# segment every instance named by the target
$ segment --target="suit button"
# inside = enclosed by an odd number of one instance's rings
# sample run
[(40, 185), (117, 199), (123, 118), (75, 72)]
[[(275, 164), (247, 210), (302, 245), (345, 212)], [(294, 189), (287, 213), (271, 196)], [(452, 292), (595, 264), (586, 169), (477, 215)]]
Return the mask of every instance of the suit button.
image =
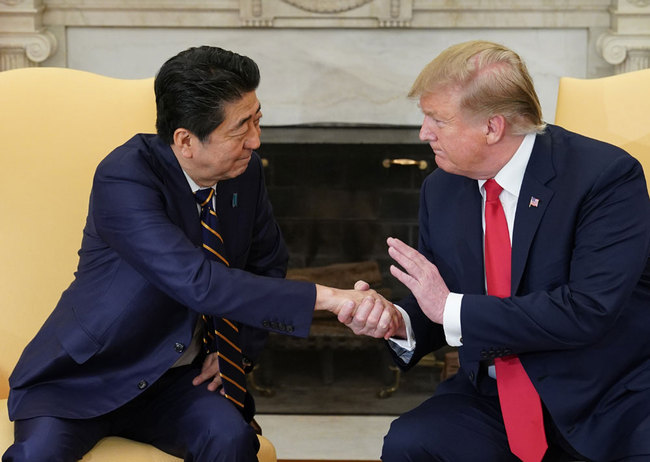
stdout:
[(174, 348), (176, 352), (181, 353), (185, 350), (185, 346), (181, 343), (177, 343), (179, 342), (175, 343)]
[(278, 327), (278, 323), (274, 321), (270, 323), (271, 328), (276, 329), (277, 331)]
[(147, 381), (143, 380), (141, 380), (137, 385), (137, 387), (141, 390), (145, 389), (148, 385)]
[(488, 357), (488, 353), (484, 350), (483, 349), (480, 353), (481, 358), (483, 359), (487, 359)]
[(295, 329), (294, 328), (292, 325), (288, 325), (290, 326), (287, 326), (286, 331), (290, 333), (294, 332)]
[(269, 321), (265, 320), (262, 323), (263, 327), (267, 328), (271, 326), (270, 325)]

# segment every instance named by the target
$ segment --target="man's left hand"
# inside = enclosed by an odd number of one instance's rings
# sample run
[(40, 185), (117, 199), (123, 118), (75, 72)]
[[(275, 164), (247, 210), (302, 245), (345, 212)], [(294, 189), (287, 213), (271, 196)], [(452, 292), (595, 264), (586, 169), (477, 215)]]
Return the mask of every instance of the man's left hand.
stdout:
[(392, 264), (389, 272), (408, 288), (416, 299), (424, 314), (435, 323), (442, 324), (445, 303), (450, 292), (440, 274), (437, 267), (416, 250), (396, 238), (387, 238), (389, 255), (406, 271), (403, 271)]
[(195, 387), (209, 380), (211, 380), (207, 387), (209, 391), (215, 392), (213, 391), (219, 390), (222, 395), (225, 393), (222, 386), (222, 380), (219, 374), (219, 365), (217, 353), (212, 353), (207, 355), (203, 363), (201, 373), (194, 378), (192, 382)]

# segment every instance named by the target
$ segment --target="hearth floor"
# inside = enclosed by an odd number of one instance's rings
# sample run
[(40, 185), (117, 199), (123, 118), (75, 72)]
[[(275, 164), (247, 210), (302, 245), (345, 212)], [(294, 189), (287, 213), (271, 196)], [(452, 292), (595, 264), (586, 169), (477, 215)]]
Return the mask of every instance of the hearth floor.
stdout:
[(272, 442), (276, 449), (278, 460), (315, 460), (379, 461), (383, 438), (395, 416), (373, 416), (283, 415), (263, 414), (255, 417), (263, 430), (263, 434)]

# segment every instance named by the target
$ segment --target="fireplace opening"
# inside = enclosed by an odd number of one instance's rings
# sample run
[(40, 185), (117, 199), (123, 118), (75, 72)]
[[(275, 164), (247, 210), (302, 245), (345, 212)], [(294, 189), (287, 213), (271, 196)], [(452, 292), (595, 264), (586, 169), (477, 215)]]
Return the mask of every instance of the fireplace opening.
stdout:
[[(265, 164), (265, 178), (275, 217), (283, 233), (290, 255), (288, 277), (349, 289), (357, 279), (363, 279), (390, 300), (396, 302), (408, 294), (408, 290), (389, 273), (391, 261), (387, 253), (386, 238), (392, 235), (417, 248), (419, 195), (422, 180), (436, 168), (430, 147), (418, 139), (418, 127), (285, 127), (271, 130), (263, 129), (262, 147), (258, 150)], [(258, 411), (274, 413), (313, 413), (320, 409), (330, 413), (401, 413), (430, 395), (437, 380), (433, 368), (406, 377), (397, 371), (382, 340), (356, 336), (331, 315), (318, 313), (314, 318), (309, 337), (303, 340), (272, 333), (259, 366), (253, 374), (253, 386), (258, 396)], [(350, 396), (351, 389), (366, 395), (374, 404), (363, 409), (342, 399), (343, 395)], [(415, 393), (401, 401), (395, 397), (410, 387)], [(285, 391), (291, 393), (291, 399), (281, 397)], [(391, 397), (387, 400), (379, 406), (376, 400)], [(434, 365), (444, 367), (443, 362), (435, 360)], [(337, 412), (335, 402), (343, 406)]]
[(355, 136), (354, 128), (310, 130), (318, 134), (311, 142), (303, 141), (304, 135), (298, 128), (280, 137), (276, 134), (268, 142), (264, 139), (259, 151), (266, 164), (265, 177), (275, 216), (281, 228), (290, 253), (289, 268), (317, 267), (340, 263), (376, 261), (379, 265), (384, 285), (395, 299), (403, 298), (408, 291), (388, 273), (390, 262), (385, 241), (388, 236), (398, 237), (410, 245), (417, 247), (419, 192), (423, 180), (436, 167), (430, 147), (417, 138), (418, 128), (410, 128), (392, 129), (393, 137), (379, 137), (382, 128), (366, 129)]

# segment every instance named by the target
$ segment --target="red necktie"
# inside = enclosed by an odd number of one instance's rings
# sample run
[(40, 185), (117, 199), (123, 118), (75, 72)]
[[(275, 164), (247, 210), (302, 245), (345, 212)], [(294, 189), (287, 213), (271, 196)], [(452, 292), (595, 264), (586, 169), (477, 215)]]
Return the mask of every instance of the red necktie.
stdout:
[[(541, 461), (547, 449), (540, 398), (517, 356), (512, 355), (495, 359), (495, 364), (498, 392), (507, 435), (511, 451), (524, 462), (537, 462)], [(499, 197), (503, 189), (494, 179), (488, 179), (484, 185), (486, 193), (485, 218), (485, 263), (488, 294), (503, 298), (511, 296), (511, 247), (506, 218)]]

